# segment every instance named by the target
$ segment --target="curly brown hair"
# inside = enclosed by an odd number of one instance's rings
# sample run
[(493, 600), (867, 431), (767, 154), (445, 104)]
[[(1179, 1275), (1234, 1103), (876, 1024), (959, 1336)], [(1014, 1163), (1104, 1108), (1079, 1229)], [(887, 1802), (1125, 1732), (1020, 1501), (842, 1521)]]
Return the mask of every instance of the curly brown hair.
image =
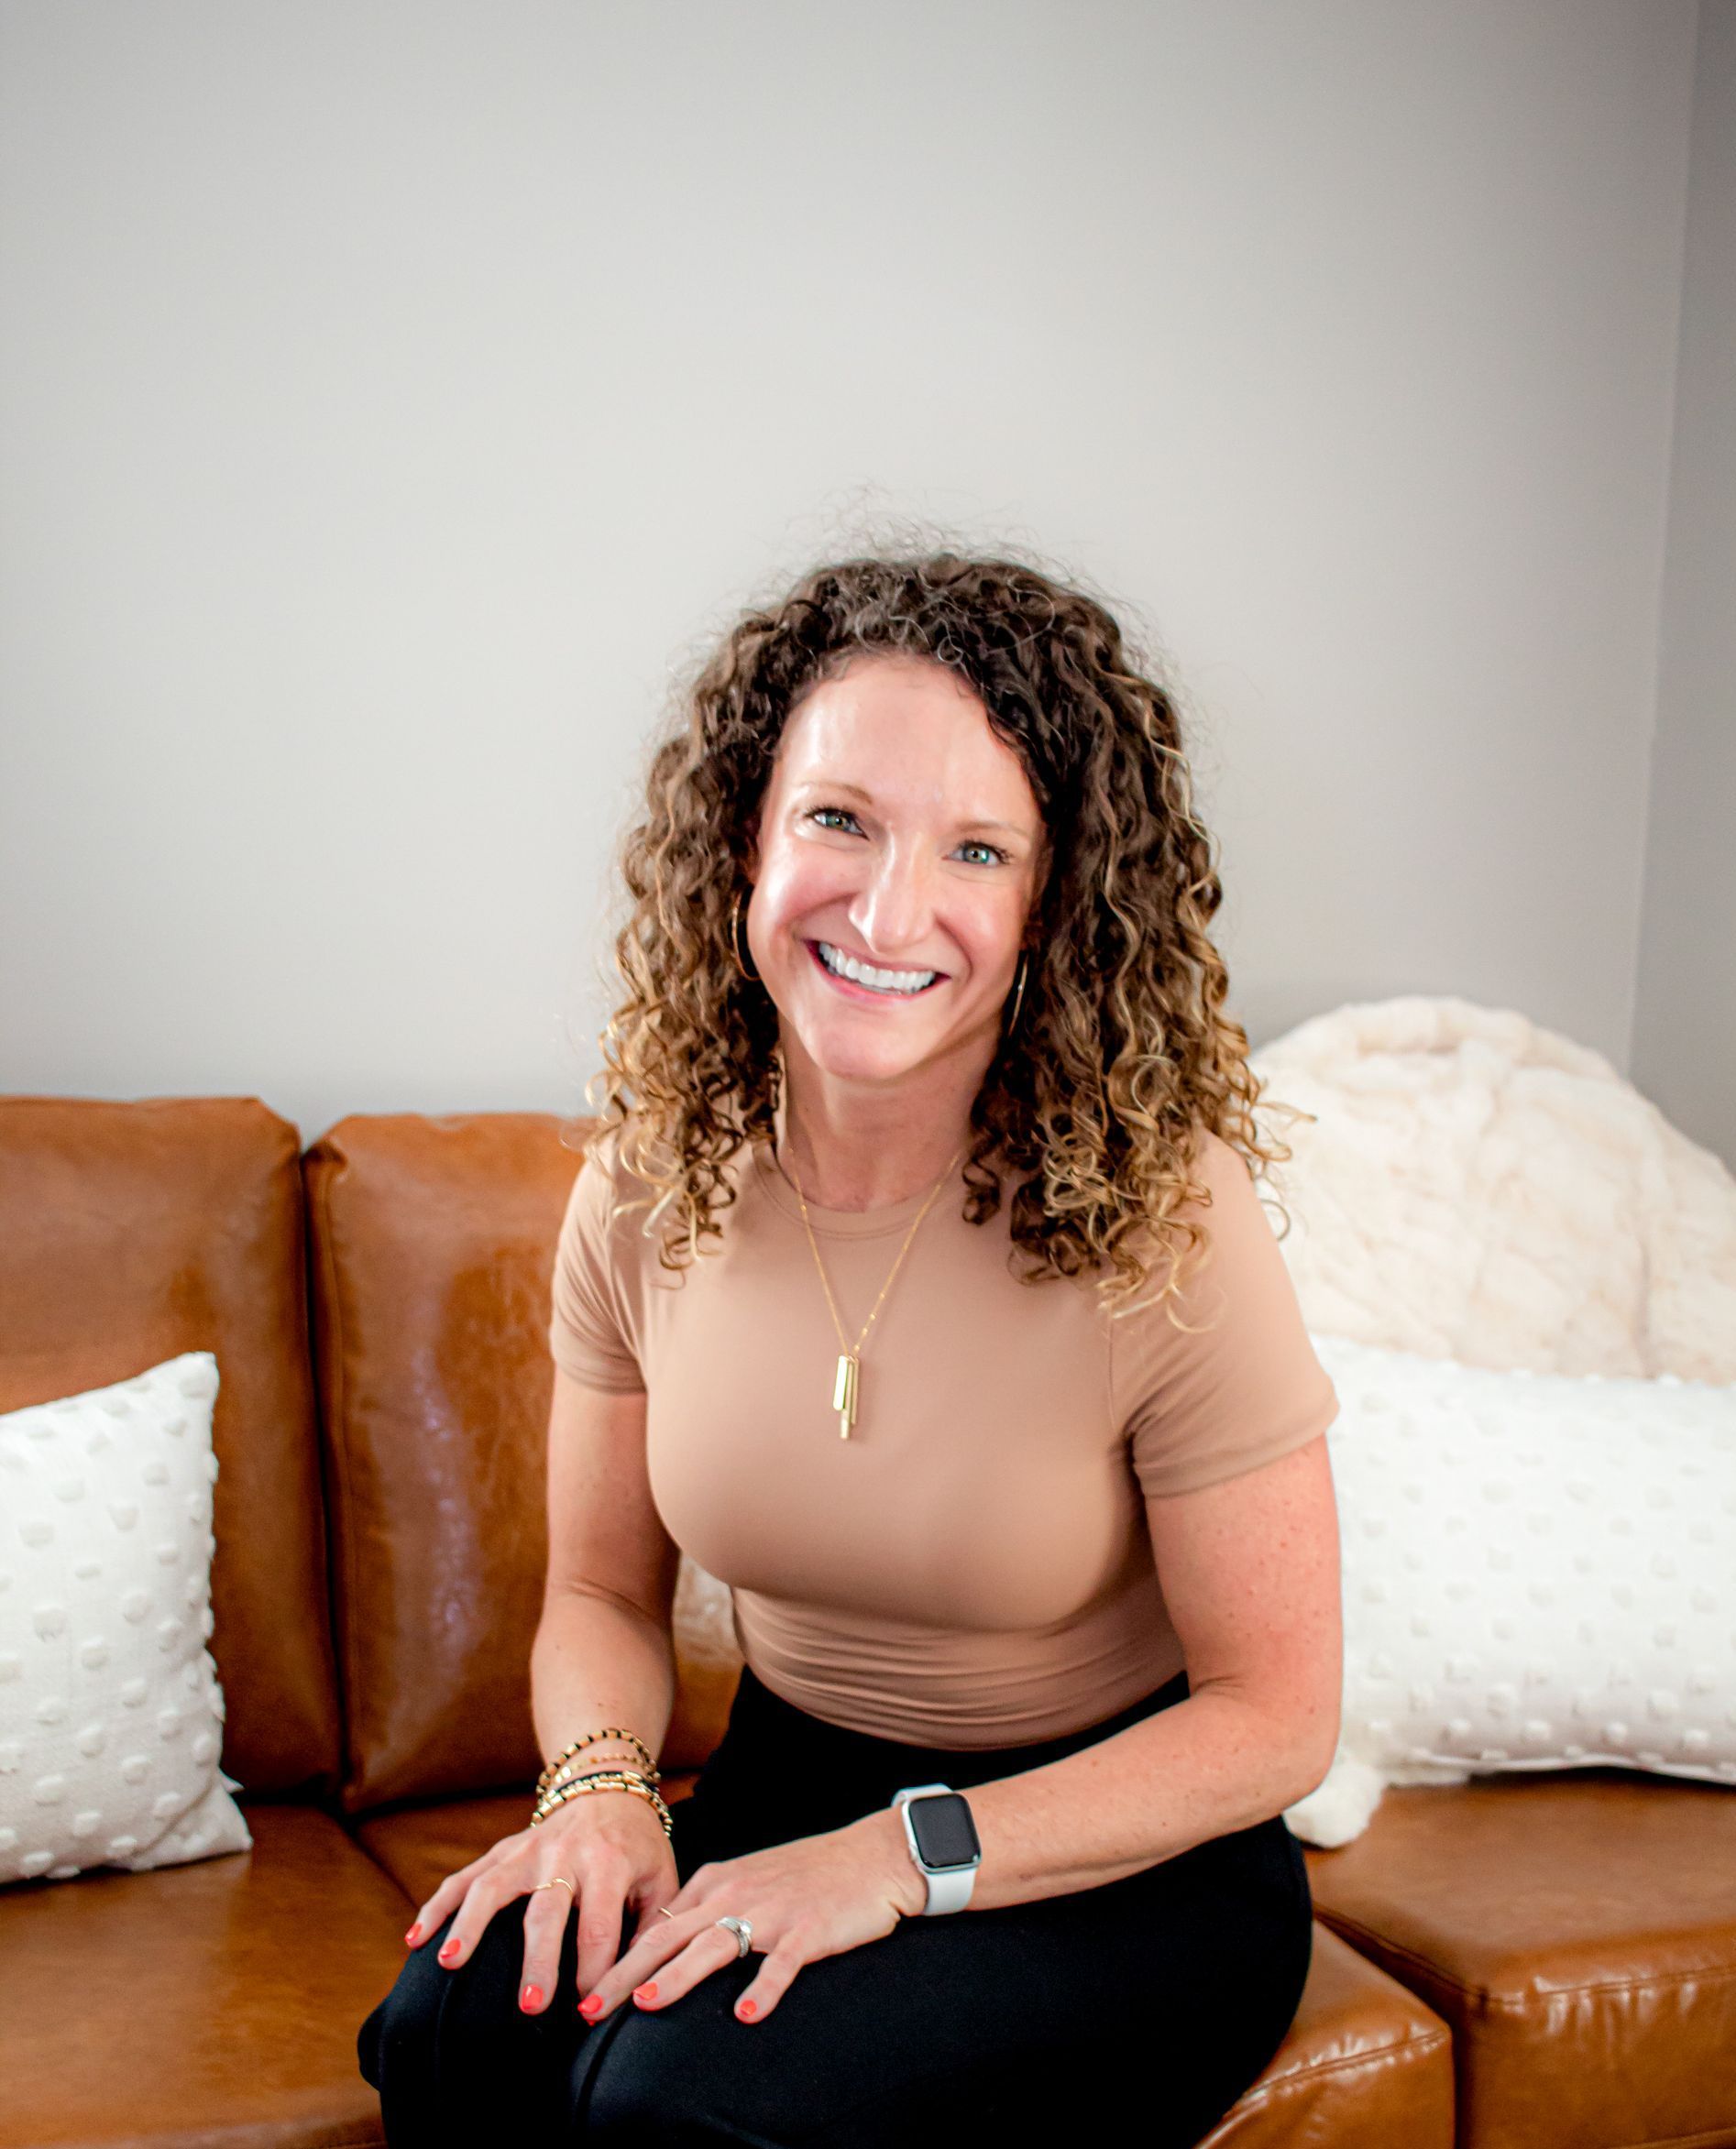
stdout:
[(730, 917), (781, 734), (797, 700), (861, 652), (917, 655), (961, 674), (1022, 764), (1040, 810), (1052, 861), (1027, 931), (1035, 950), (1015, 1037), (1005, 1037), (972, 1107), (964, 1220), (980, 1225), (998, 1213), (1006, 1175), (1019, 1281), (1091, 1273), (1106, 1312), (1125, 1312), (1164, 1252), (1169, 1266), (1157, 1303), (1180, 1293), (1182, 1261), (1207, 1235), (1178, 1210), (1211, 1198), (1187, 1176), (1203, 1128), (1269, 1166), (1292, 1151), (1260, 1146), (1252, 1115), (1263, 1087), (1248, 1067), (1246, 1032), (1224, 1013), (1228, 974), (1208, 930), (1223, 899), (1208, 832), (1194, 816), (1176, 707), (1128, 652), (1115, 618), (1075, 583), (1010, 557), (972, 557), (947, 549), (845, 559), (813, 568), (778, 599), (747, 608), (676, 691), (676, 720), (651, 747), (643, 816), (624, 835), (615, 861), (632, 905), (613, 950), (625, 992), (599, 1040), (607, 1071), (586, 1083), (586, 1102), (603, 1113), (581, 1141), (587, 1154), (619, 1128), (622, 1160), (651, 1190), (644, 1232), (666, 1218), (660, 1265), (678, 1270), (722, 1233), (719, 1216), (736, 1198), (725, 1168), (746, 1140), (772, 1141), (782, 1079), (776, 1007), (734, 959)]

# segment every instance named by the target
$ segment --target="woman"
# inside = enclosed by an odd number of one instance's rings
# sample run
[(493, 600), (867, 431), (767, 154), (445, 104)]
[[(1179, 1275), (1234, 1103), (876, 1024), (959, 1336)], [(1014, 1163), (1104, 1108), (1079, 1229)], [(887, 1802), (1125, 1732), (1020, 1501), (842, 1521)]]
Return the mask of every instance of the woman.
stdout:
[[(409, 1931), (412, 1954), (358, 2046), (394, 2146), (599, 2134), (639, 2144), (911, 2144), (957, 2137), (1050, 2144), (1131, 2098), (1143, 2143), (1197, 2143), (1268, 2065), (1293, 2019), (1310, 1961), (1312, 1906), (1302, 1856), (1281, 1815), (1330, 1766), (1341, 1676), (1336, 1521), (1324, 1435), (1336, 1409), (1247, 1166), (1257, 1089), (1207, 927), (1222, 899), (1168, 696), (1136, 669), (1104, 609), (1028, 565), (943, 554), (831, 565), (738, 623), (693, 683), (685, 723), (654, 753), (645, 814), (621, 860), (635, 908), (616, 946), (628, 995), (605, 1036), (606, 1096), (561, 1228), (553, 1294), (549, 1586), (533, 1658), (533, 1714), (548, 1762), (533, 1819), (440, 1884)], [(669, 1625), (679, 1547), (730, 1586), (745, 1663), (724, 1738), (671, 1815), (654, 1787), (676, 1687)]]

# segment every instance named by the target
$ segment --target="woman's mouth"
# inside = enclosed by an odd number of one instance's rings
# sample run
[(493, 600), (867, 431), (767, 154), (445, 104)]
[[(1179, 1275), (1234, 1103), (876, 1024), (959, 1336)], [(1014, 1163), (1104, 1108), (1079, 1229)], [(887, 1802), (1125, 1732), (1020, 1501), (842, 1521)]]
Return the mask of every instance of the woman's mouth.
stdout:
[(889, 1001), (916, 999), (945, 980), (945, 973), (925, 970), (884, 970), (863, 964), (824, 941), (808, 940), (805, 942), (816, 965), (833, 986), (847, 995), (862, 1000)]

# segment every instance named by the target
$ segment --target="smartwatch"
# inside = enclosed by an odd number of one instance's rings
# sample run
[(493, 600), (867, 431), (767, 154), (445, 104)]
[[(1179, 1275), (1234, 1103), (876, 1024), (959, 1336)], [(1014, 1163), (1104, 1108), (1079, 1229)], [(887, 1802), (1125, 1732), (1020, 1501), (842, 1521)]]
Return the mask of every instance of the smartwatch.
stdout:
[(890, 1803), (900, 1812), (912, 1859), (926, 1878), (928, 1895), (923, 1915), (933, 1915), (962, 1910), (970, 1901), (983, 1852), (966, 1797), (944, 1784), (933, 1783), (899, 1789)]

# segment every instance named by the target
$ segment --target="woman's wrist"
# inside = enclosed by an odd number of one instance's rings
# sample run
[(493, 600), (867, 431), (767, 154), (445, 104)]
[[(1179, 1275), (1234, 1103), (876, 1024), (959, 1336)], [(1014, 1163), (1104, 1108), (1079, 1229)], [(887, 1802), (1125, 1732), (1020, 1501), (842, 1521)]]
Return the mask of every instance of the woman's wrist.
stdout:
[(599, 1770), (569, 1781), (540, 1795), (529, 1824), (537, 1827), (562, 1805), (579, 1796), (598, 1794), (609, 1791), (623, 1791), (651, 1804), (660, 1819), (666, 1837), (673, 1832), (669, 1809), (653, 1784), (638, 1771)]
[[(560, 1778), (577, 1773), (576, 1763), (587, 1770), (595, 1765), (642, 1767), (654, 1783), (659, 1777), (654, 1756), (643, 1739), (632, 1730), (621, 1726), (608, 1726), (574, 1740), (543, 1768), (536, 1783), (539, 1793), (550, 1789)], [(621, 1749), (631, 1749), (633, 1759), (630, 1763)]]

